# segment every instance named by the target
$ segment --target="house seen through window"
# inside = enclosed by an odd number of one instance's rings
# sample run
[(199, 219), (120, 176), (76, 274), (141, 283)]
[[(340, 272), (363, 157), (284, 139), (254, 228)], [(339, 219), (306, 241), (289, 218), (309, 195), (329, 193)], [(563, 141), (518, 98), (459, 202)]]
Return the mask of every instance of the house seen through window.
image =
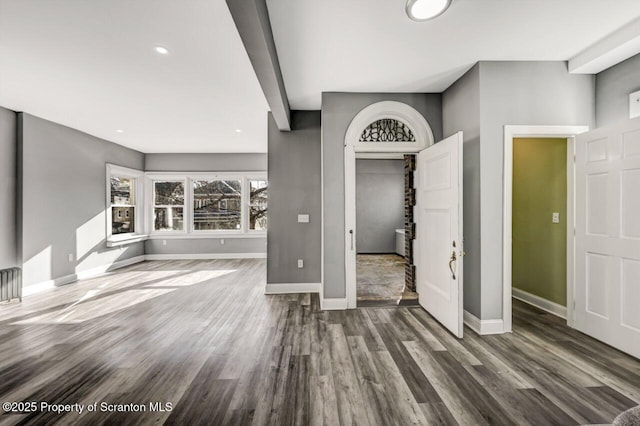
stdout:
[(125, 234), (136, 232), (135, 227), (135, 189), (136, 179), (112, 175), (110, 178), (110, 200), (112, 235)]

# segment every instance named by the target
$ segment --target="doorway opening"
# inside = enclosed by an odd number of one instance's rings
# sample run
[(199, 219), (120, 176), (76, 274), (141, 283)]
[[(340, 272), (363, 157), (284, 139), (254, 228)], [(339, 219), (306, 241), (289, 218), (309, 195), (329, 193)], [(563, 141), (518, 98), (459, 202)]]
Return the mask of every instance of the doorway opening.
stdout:
[[(356, 115), (351, 122), (345, 135), (344, 167), (345, 177), (345, 287), (347, 308), (352, 309), (358, 307), (357, 292), (357, 255), (359, 251), (356, 243), (358, 239), (356, 212), (356, 159), (376, 159), (380, 160), (403, 159), (405, 154), (415, 154), (434, 144), (433, 132), (422, 114), (409, 105), (394, 101), (381, 101), (367, 106)], [(413, 253), (413, 231), (410, 236), (405, 235), (406, 245)], [(405, 275), (413, 279), (415, 275), (414, 268), (405, 266)], [(395, 236), (395, 227), (391, 235)]]
[(568, 143), (566, 138), (513, 138), (512, 234), (512, 294), (514, 298), (560, 317), (566, 320), (567, 292), (567, 168)]
[(572, 326), (573, 301), (574, 199), (574, 135), (588, 131), (587, 126), (505, 126), (504, 181), (503, 312), (504, 333), (512, 331), (513, 298), (565, 319)]
[(412, 215), (407, 214), (414, 208), (407, 198), (413, 183), (410, 166), (412, 162), (405, 160), (402, 155), (391, 154), (388, 158), (356, 158), (356, 271), (357, 307), (398, 306), (418, 306), (416, 289), (411, 287), (412, 250), (405, 250), (405, 229), (411, 222)]

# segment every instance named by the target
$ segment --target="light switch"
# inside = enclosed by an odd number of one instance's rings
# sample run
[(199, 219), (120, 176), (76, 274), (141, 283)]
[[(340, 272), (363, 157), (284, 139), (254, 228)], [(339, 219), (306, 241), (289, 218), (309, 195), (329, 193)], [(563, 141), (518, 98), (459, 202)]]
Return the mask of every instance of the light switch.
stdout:
[(640, 91), (636, 91), (638, 92), (631, 93), (629, 96), (629, 118), (633, 118), (638, 117), (640, 116)]
[(298, 214), (298, 223), (309, 223), (309, 215), (307, 214)]
[(554, 212), (553, 214), (552, 212), (552, 223), (560, 223), (560, 217), (558, 212)]

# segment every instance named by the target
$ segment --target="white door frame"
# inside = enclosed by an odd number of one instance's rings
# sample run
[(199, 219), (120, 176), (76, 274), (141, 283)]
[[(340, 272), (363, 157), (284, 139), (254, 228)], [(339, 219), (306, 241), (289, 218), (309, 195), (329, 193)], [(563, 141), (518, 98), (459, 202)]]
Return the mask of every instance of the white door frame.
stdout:
[[(434, 139), (432, 131), (428, 123), (422, 114), (409, 105), (394, 101), (383, 101), (369, 105), (359, 112), (351, 122), (346, 132), (344, 141), (345, 223), (345, 235), (344, 239), (345, 257), (345, 287), (347, 306), (349, 310), (357, 307), (356, 269), (356, 169), (356, 158), (393, 158), (403, 154), (415, 154), (425, 148), (434, 144)], [(398, 119), (411, 129), (417, 141), (412, 143), (392, 142), (381, 142), (367, 143), (359, 142), (359, 138), (365, 128), (370, 124), (382, 118)]]
[(567, 322), (570, 327), (573, 323), (574, 275), (574, 225), (575, 221), (574, 212), (574, 155), (575, 150), (574, 143), (575, 135), (588, 132), (589, 126), (542, 126), (504, 125), (504, 159), (503, 222), (503, 316), (504, 332), (512, 332), (512, 245), (513, 169), (513, 138), (567, 138), (567, 290)]

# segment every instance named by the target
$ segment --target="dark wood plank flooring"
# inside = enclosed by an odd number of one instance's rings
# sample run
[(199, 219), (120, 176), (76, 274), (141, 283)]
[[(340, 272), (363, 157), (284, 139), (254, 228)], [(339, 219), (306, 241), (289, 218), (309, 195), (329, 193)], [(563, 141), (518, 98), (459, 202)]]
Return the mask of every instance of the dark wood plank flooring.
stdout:
[[(99, 404), (97, 411), (58, 413), (42, 411), (0, 414), (1, 424), (127, 424), (348, 425), (352, 424), (391, 425), (423, 424), (569, 425), (611, 422), (616, 415), (640, 402), (640, 362), (565, 326), (562, 320), (514, 300), (514, 333), (480, 337), (466, 327), (464, 340), (454, 338), (420, 307), (365, 308), (348, 311), (321, 312), (317, 295), (264, 295), (265, 260), (145, 262), (99, 277), (24, 298), (23, 304), (0, 304), (0, 401), (32, 401), (56, 404)], [(147, 409), (143, 412), (100, 411), (101, 402), (124, 408), (136, 403)], [(171, 410), (152, 410), (150, 403), (171, 404)]]

